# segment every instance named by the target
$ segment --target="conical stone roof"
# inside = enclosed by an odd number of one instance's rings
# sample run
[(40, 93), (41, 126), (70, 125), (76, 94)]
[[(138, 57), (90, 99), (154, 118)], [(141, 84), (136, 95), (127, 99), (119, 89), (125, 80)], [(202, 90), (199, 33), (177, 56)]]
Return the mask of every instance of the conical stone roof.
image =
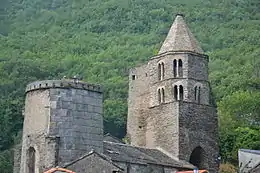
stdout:
[(197, 53), (204, 54), (204, 52), (200, 46), (199, 46), (198, 42), (193, 35), (189, 29), (183, 18), (183, 15), (177, 15), (174, 22), (173, 23), (163, 44), (159, 51), (159, 54), (171, 51), (189, 51)]

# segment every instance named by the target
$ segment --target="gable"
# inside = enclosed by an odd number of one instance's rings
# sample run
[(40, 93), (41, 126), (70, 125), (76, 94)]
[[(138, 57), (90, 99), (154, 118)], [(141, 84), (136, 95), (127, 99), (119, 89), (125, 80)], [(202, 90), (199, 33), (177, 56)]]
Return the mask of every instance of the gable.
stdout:
[(102, 157), (98, 154), (97, 153), (93, 153), (89, 155), (80, 159), (75, 162), (73, 162), (69, 165), (66, 166), (66, 168), (70, 169), (76, 172), (77, 173), (95, 173), (99, 172), (106, 173), (111, 173), (114, 171), (116, 171), (121, 172), (121, 168), (120, 168), (110, 161)]

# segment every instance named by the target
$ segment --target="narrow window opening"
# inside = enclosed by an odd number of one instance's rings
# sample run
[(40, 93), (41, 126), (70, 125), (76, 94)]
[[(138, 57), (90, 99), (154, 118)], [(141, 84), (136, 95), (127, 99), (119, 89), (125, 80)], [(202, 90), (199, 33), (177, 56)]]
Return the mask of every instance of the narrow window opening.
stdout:
[(201, 95), (200, 97), (201, 93), (201, 87), (198, 87), (198, 103), (200, 103), (200, 99)]
[(158, 89), (158, 101), (160, 105), (161, 102), (161, 89)]
[(161, 80), (163, 80), (165, 75), (164, 63), (161, 63), (161, 72), (162, 72), (161, 76)]
[(176, 58), (173, 62), (173, 72), (175, 78), (177, 75), (177, 63)]
[(161, 80), (161, 64), (158, 64), (158, 80)]
[(194, 91), (194, 96), (196, 102), (197, 99), (197, 86), (195, 86)]
[(135, 80), (136, 79), (136, 75), (132, 75), (132, 80)]
[(183, 77), (183, 64), (181, 59), (179, 59), (178, 66), (179, 64), (178, 72), (179, 74), (178, 73), (179, 77)]
[(34, 148), (32, 147), (31, 146), (28, 150), (28, 173), (35, 173), (35, 161), (36, 163), (35, 154), (36, 152)]
[(176, 84), (174, 87), (174, 99), (177, 100), (178, 90)]
[(162, 88), (162, 100), (161, 98), (163, 104), (165, 101), (165, 95), (164, 88)]
[(183, 100), (184, 91), (183, 90), (183, 86), (181, 85), (180, 84), (179, 89), (180, 100)]

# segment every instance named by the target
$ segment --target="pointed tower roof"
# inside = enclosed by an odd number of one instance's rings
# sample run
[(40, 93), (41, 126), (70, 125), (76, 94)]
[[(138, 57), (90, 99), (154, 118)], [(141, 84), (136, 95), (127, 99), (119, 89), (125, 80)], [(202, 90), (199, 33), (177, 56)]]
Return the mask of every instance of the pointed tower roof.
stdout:
[(193, 35), (189, 29), (183, 18), (183, 15), (179, 14), (177, 14), (175, 20), (172, 25), (164, 42), (162, 46), (159, 51), (159, 54), (164, 53), (170, 51), (191, 51), (197, 53), (204, 54), (204, 52), (200, 46), (199, 46), (198, 42)]

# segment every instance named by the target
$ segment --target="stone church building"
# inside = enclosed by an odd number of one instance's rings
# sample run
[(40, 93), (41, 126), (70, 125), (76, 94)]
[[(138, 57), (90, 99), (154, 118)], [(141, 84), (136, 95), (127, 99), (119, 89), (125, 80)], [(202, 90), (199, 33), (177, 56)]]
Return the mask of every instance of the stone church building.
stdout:
[(41, 173), (57, 166), (79, 173), (174, 173), (178, 171), (192, 170), (196, 167), (208, 170), (212, 173), (218, 172), (218, 126), (217, 113), (208, 79), (208, 57), (203, 51), (185, 23), (182, 15), (177, 15), (164, 42), (159, 51), (158, 55), (151, 57), (147, 63), (143, 65), (130, 70), (127, 127), (127, 136), (130, 141), (129, 145), (110, 135), (103, 135), (103, 99), (102, 88), (98, 85), (93, 85), (74, 79), (50, 80), (33, 82), (27, 86), (26, 91), (23, 134), (21, 147), (15, 150), (14, 173)]

